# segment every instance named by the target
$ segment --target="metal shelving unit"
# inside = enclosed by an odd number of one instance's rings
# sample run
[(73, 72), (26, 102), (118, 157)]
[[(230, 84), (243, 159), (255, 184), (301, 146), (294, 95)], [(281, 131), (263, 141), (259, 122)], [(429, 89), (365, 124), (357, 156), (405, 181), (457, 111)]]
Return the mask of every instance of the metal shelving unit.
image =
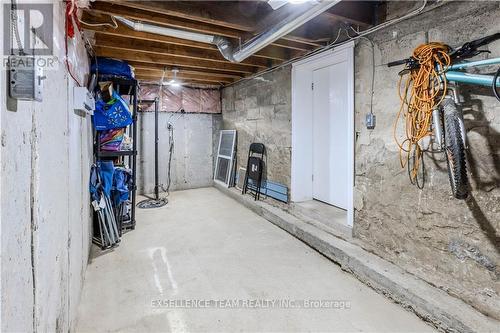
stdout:
[(97, 131), (94, 128), (94, 152), (95, 160), (109, 160), (125, 162), (124, 158), (128, 158), (128, 164), (132, 172), (132, 180), (133, 184), (130, 190), (131, 209), (130, 214), (130, 220), (122, 222), (122, 230), (131, 230), (135, 229), (136, 222), (135, 218), (136, 208), (136, 193), (137, 187), (136, 183), (137, 169), (137, 122), (138, 118), (137, 114), (138, 110), (138, 84), (136, 79), (127, 79), (111, 77), (107, 76), (103, 77), (98, 77), (98, 82), (105, 81), (109, 81), (113, 83), (113, 87), (122, 97), (127, 96), (129, 97), (129, 104), (132, 105), (132, 115), (133, 123), (126, 128), (126, 132), (132, 139), (132, 150), (118, 151), (104, 151), (100, 149), (100, 143)]

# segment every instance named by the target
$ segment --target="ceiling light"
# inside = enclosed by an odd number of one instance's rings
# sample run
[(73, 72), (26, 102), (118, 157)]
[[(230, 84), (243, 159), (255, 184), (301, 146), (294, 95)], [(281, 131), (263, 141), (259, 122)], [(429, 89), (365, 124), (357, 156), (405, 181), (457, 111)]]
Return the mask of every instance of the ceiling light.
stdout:
[(310, 1), (312, 2), (316, 0), (267, 0), (268, 4), (271, 6), (273, 10), (276, 10), (289, 3), (292, 4), (301, 4)]
[(178, 87), (182, 84), (181, 83), (177, 78), (177, 73), (180, 71), (176, 68), (172, 69), (173, 74), (173, 78), (167, 82), (163, 82), (163, 77), (162, 79), (163, 85), (166, 85), (174, 87)]

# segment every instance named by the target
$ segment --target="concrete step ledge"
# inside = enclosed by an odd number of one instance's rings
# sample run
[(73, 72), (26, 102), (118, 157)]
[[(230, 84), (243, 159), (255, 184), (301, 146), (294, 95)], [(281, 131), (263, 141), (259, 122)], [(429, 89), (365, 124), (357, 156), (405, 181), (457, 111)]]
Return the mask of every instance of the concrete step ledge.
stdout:
[(498, 333), (500, 329), (500, 322), (482, 314), (467, 304), (443, 291), (432, 286), (423, 280), (403, 270), (397, 266), (359, 247), (322, 230), (262, 201), (254, 201), (252, 196), (244, 195), (234, 189), (229, 189), (217, 184), (214, 186), (225, 194), (234, 199), (259, 215), (296, 237), (341, 266), (345, 270), (353, 274), (361, 281), (377, 291), (415, 313), (424, 320), (429, 322), (445, 332), (467, 332)]

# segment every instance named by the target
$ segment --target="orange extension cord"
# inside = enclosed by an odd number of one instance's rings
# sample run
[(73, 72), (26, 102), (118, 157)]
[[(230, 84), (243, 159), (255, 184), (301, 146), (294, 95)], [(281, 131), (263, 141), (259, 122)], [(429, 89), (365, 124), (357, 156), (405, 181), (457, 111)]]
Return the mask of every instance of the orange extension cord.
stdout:
[[(432, 111), (436, 107), (443, 101), (447, 90), (447, 83), (443, 76), (444, 73), (451, 62), (448, 53), (450, 49), (447, 45), (440, 43), (429, 43), (418, 46), (413, 52), (413, 56), (419, 63), (419, 68), (410, 70), (402, 90), (403, 76), (400, 77), (399, 84), (399, 94), (401, 101), (401, 106), (394, 123), (393, 134), (394, 138), (400, 149), (400, 160), (402, 168), (406, 167), (413, 155), (414, 157), (414, 163), (409, 173), (410, 179), (412, 183), (418, 183), (418, 170), (421, 162), (423, 151), (421, 140), (425, 137), (431, 134)], [(400, 121), (404, 121), (406, 138), (401, 141), (397, 138), (397, 128)]]

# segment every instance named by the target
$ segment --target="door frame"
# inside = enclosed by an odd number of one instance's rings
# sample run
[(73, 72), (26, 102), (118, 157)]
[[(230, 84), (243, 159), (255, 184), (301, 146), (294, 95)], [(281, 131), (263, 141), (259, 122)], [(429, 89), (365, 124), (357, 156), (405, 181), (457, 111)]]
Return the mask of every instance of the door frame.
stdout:
[(313, 134), (313, 122), (312, 118), (313, 96), (312, 90), (313, 78), (313, 71), (342, 62), (346, 62), (348, 69), (347, 79), (348, 93), (348, 130), (349, 134), (348, 139), (348, 178), (350, 186), (348, 188), (347, 217), (347, 225), (352, 228), (354, 220), (353, 196), (354, 192), (354, 139), (355, 135), (354, 122), (354, 42), (352, 41), (336, 48), (322, 52), (314, 56), (292, 63), (292, 143), (291, 166), (291, 202), (300, 202), (313, 200), (313, 160), (312, 156)]

